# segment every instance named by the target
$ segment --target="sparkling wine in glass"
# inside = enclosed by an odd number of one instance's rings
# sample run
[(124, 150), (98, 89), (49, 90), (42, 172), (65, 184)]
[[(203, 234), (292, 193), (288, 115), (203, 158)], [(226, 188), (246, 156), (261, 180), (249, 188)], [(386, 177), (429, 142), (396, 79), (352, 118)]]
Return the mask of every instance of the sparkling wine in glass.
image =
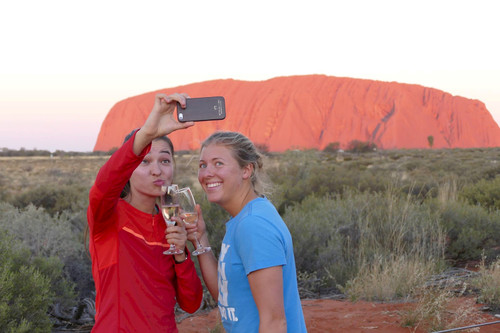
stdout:
[[(161, 197), (161, 209), (164, 219), (168, 226), (175, 225), (176, 222), (170, 219), (174, 216), (178, 216), (180, 207), (178, 198), (177, 194), (178, 186), (174, 184), (167, 187), (162, 187), (163, 193)], [(167, 250), (162, 253), (169, 255), (181, 254), (185, 251), (176, 248), (174, 244), (171, 244), (168, 250)]]
[[(186, 225), (196, 225), (198, 221), (198, 215), (196, 209), (196, 205), (194, 197), (190, 188), (186, 187), (181, 189), (177, 191), (179, 206), (180, 204), (180, 215)], [(192, 255), (196, 256), (211, 250), (211, 247), (204, 247), (196, 236), (196, 241), (197, 245), (196, 248), (192, 253)]]

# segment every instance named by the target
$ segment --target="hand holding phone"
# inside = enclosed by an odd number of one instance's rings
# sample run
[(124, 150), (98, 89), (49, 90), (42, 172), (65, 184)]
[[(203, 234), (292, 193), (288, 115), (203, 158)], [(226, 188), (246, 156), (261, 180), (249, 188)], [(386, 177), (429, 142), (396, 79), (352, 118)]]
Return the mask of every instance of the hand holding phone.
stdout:
[(177, 105), (177, 117), (179, 122), (199, 121), (220, 120), (225, 119), (226, 114), (225, 105), (225, 101), (224, 97), (220, 96), (215, 96), (213, 97), (191, 98), (186, 98), (186, 107), (182, 108), (178, 102)]

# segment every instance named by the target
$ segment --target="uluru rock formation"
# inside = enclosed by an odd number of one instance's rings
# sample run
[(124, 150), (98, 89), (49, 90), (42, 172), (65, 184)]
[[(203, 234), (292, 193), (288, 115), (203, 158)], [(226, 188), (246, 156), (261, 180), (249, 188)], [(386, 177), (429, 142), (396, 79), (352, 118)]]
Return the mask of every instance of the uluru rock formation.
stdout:
[(226, 120), (199, 122), (192, 128), (172, 133), (170, 136), (177, 150), (196, 150), (205, 138), (215, 130), (229, 130), (242, 132), (256, 143), (267, 147), (269, 151), (284, 151), (290, 149), (315, 148), (321, 150), (331, 143), (338, 143), (344, 148), (353, 140), (375, 143), (379, 149), (414, 148), (429, 148), (429, 136), (433, 138), (433, 148), (500, 147), (500, 128), (482, 102), (452, 95), (437, 89), (409, 84), (317, 75), (279, 77), (263, 81), (216, 80), (163, 89), (128, 98), (119, 102), (110, 110), (103, 123), (93, 151), (107, 151), (120, 146), (126, 134), (143, 124), (153, 105), (155, 93), (187, 92), (191, 97), (199, 97), (219, 95), (224, 96), (226, 101)]

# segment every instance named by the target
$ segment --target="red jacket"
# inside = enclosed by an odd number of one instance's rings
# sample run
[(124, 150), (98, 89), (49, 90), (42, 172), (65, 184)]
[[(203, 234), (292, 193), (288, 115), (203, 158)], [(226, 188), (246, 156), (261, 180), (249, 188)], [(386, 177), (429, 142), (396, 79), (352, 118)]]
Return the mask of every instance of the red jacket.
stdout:
[(182, 264), (175, 264), (173, 257), (162, 253), (169, 246), (165, 238), (166, 225), (161, 214), (151, 215), (138, 210), (119, 197), (124, 186), (135, 169), (150, 150), (150, 145), (137, 157), (133, 152), (132, 146), (134, 139), (130, 139), (117, 151), (109, 159), (100, 170), (90, 191), (87, 217), (90, 230), (90, 239), (89, 248), (92, 260), (92, 269), (96, 290), (96, 314), (93, 332), (178, 332), (175, 324), (174, 306), (177, 301), (183, 310), (192, 313), (199, 308), (202, 298), (202, 287), (193, 262), (190, 257)]

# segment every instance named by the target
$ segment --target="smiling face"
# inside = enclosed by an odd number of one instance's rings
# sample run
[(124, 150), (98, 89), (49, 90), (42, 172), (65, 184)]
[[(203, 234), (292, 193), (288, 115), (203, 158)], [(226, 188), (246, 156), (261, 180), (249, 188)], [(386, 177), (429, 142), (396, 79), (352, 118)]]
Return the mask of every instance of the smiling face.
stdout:
[(172, 151), (168, 143), (163, 140), (159, 139), (152, 142), (150, 152), (144, 158), (140, 165), (134, 171), (130, 179), (130, 189), (129, 202), (137, 208), (141, 209), (139, 205), (152, 203), (153, 207), (157, 196), (161, 196), (161, 185), (171, 185), (174, 172), (174, 167)]
[(213, 144), (209, 144), (202, 149), (200, 156), (199, 164), (198, 179), (210, 202), (218, 204), (233, 216), (235, 216), (239, 210), (250, 192), (254, 193), (249, 178), (251, 174), (252, 166), (248, 165), (244, 167), (240, 167), (236, 159), (233, 157), (231, 149), (224, 145)]

